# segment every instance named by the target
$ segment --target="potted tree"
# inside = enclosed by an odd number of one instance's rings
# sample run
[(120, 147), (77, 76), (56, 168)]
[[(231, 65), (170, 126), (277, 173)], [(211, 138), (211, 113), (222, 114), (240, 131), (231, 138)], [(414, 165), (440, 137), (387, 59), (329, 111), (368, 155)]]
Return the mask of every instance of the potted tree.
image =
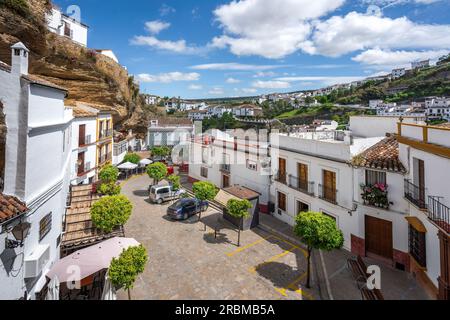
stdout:
[(243, 223), (244, 219), (250, 217), (250, 213), (247, 211), (252, 208), (253, 208), (253, 206), (249, 200), (243, 199), (245, 200), (230, 199), (227, 204), (227, 212), (232, 216), (240, 220), (240, 222), (238, 228), (238, 248), (240, 245), (240, 233), (242, 228), (243, 230)]

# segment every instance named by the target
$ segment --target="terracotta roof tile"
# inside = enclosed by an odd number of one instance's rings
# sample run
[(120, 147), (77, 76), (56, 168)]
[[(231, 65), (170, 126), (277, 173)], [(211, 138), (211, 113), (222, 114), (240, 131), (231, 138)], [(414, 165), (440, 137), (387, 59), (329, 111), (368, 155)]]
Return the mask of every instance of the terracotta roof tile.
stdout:
[(5, 194), (0, 193), (0, 222), (4, 222), (28, 211), (28, 210), (25, 204), (15, 197), (11, 196), (3, 195)]
[(259, 197), (260, 195), (259, 193), (255, 191), (245, 187), (239, 186), (235, 186), (224, 189), (225, 193), (226, 192), (241, 199), (253, 200), (254, 199)]
[(0, 62), (0, 70), (6, 71), (9, 72), (11, 71), (11, 67), (7, 64), (1, 61)]
[(22, 78), (32, 83), (32, 84), (36, 84), (52, 88), (67, 92), (68, 90), (42, 78), (38, 76), (30, 74), (26, 75), (22, 75)]
[(357, 156), (353, 159), (353, 163), (355, 166), (368, 168), (371, 169), (385, 170), (395, 172), (405, 173), (406, 169), (400, 161), (399, 158), (399, 145), (397, 140), (395, 136), (390, 136), (383, 140), (378, 143)]

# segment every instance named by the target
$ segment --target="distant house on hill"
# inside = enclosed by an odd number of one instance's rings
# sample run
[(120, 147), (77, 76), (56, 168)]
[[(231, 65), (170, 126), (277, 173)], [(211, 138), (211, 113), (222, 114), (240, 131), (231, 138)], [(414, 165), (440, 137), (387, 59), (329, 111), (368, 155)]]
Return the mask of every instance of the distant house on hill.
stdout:
[(117, 57), (111, 49), (96, 49), (95, 51), (98, 53), (103, 54), (103, 55), (108, 57), (115, 61), (117, 63), (119, 63), (119, 61)]
[(146, 139), (147, 145), (150, 149), (156, 146), (167, 146), (172, 147), (184, 141), (190, 140), (194, 131), (194, 127), (193, 123), (190, 119), (182, 118), (171, 118), (157, 118), (149, 120), (148, 130)]

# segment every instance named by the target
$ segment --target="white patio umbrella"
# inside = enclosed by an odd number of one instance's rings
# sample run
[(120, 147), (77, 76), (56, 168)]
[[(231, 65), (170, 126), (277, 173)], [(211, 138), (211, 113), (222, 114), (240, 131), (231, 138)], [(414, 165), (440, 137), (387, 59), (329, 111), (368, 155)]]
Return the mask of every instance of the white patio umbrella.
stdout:
[(124, 170), (133, 170), (137, 168), (138, 166), (138, 165), (128, 162), (122, 164), (116, 167), (119, 169)]
[(46, 275), (51, 280), (57, 276), (60, 282), (77, 282), (104, 269), (108, 269), (113, 258), (117, 258), (122, 253), (124, 249), (139, 245), (139, 242), (132, 238), (124, 238), (116, 237), (84, 249), (78, 251), (58, 261)]
[(140, 164), (144, 166), (148, 165), (153, 163), (153, 161), (149, 159), (142, 159), (141, 161), (140, 159)]
[(106, 274), (105, 278), (105, 282), (102, 294), (101, 300), (117, 300), (116, 292), (114, 287), (111, 282), (108, 276), (108, 274)]
[(57, 276), (54, 276), (52, 280), (50, 281), (48, 285), (48, 289), (46, 297), (46, 300), (59, 300), (59, 296), (60, 284), (59, 280)]

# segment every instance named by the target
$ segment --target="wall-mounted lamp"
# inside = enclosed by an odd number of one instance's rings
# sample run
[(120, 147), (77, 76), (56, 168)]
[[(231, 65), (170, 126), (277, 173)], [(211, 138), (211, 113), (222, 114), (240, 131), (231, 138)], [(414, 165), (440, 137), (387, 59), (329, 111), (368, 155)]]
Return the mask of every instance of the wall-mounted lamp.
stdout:
[(353, 212), (356, 212), (358, 208), (358, 204), (354, 203), (351, 211), (350, 209), (348, 212), (350, 216), (353, 216)]
[(21, 222), (12, 229), (11, 232), (16, 240), (12, 240), (7, 238), (5, 240), (5, 245), (6, 249), (14, 249), (18, 247), (23, 247), (25, 238), (28, 236), (28, 233), (31, 227), (31, 224), (27, 222)]

